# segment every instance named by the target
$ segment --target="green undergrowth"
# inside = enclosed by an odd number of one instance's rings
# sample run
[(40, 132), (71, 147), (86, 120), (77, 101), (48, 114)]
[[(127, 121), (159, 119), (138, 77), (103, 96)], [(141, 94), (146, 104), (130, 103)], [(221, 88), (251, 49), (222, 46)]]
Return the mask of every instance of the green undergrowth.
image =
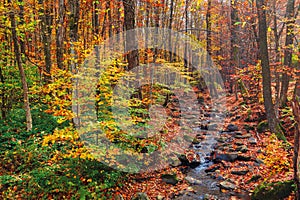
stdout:
[[(125, 176), (120, 172), (108, 167), (90, 156), (82, 156), (87, 154), (79, 137), (68, 137), (67, 135), (75, 135), (74, 129), (70, 127), (69, 122), (59, 124), (54, 116), (45, 113), (42, 108), (32, 110), (33, 120), (33, 130), (30, 132), (26, 132), (25, 119), (25, 114), (23, 109), (13, 110), (5, 121), (1, 120), (0, 135), (0, 197), (6, 199), (89, 199), (110, 199), (110, 188), (115, 187), (121, 183)], [(44, 145), (46, 139), (50, 140)]]

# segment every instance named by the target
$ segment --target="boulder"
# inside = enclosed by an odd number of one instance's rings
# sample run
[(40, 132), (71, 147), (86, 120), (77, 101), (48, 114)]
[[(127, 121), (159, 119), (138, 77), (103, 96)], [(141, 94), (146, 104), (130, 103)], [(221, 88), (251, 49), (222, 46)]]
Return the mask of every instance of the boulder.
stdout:
[(234, 190), (236, 187), (236, 185), (228, 181), (221, 181), (219, 185), (220, 189), (230, 190)]
[(227, 131), (231, 132), (238, 131), (239, 130), (238, 126), (237, 126), (233, 124), (229, 124), (227, 127)]
[(223, 161), (233, 162), (238, 158), (238, 154), (236, 153), (220, 153), (216, 152), (213, 157), (213, 161), (215, 162), (219, 162), (223, 160), (225, 160)]
[(133, 200), (150, 200), (148, 196), (146, 195), (148, 194), (142, 193), (141, 192), (136, 194), (130, 199)]
[(167, 183), (168, 184), (176, 185), (178, 183), (178, 179), (176, 174), (162, 174), (161, 177), (163, 182)]
[(232, 173), (230, 174), (239, 175), (245, 175), (250, 171), (248, 170), (234, 170), (230, 172)]
[(186, 176), (188, 177), (185, 177), (185, 179), (189, 184), (196, 185), (201, 185), (202, 183), (202, 181), (200, 180), (198, 180), (190, 176)]

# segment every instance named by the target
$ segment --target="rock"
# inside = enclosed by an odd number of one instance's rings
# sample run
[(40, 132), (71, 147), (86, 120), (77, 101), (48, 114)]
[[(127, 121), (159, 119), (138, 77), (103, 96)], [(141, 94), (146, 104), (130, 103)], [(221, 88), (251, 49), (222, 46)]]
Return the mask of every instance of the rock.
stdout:
[(219, 143), (225, 143), (227, 138), (226, 137), (222, 137), (222, 136), (216, 139)]
[(236, 187), (236, 185), (228, 181), (223, 181), (221, 182), (220, 182), (219, 186), (221, 189), (230, 190), (234, 190)]
[(203, 198), (205, 200), (218, 200), (218, 197), (210, 194), (205, 194)]
[(242, 161), (249, 161), (253, 158), (250, 156), (248, 156), (240, 154), (240, 155), (237, 156), (237, 160)]
[(226, 161), (233, 162), (238, 158), (238, 154), (236, 153), (215, 153), (213, 161), (214, 160), (216, 162), (218, 162), (222, 160)]
[(196, 138), (194, 138), (192, 142), (192, 144), (199, 144), (201, 142)]
[(188, 177), (185, 177), (185, 180), (190, 184), (197, 185), (201, 185), (202, 183), (202, 181), (200, 180), (198, 180), (190, 176), (186, 176)]
[(237, 135), (242, 135), (244, 134), (240, 131), (235, 131), (234, 134)]
[(137, 193), (136, 195), (133, 195), (135, 196), (130, 199), (132, 200), (150, 200), (148, 196), (146, 195), (148, 194), (143, 193), (139, 192), (141, 193)]
[(227, 126), (227, 130), (230, 132), (238, 131), (239, 130), (238, 126), (237, 126), (233, 124), (230, 124)]
[(189, 161), (185, 154), (180, 154), (178, 157), (179, 160), (181, 161), (182, 165), (186, 165), (185, 166), (189, 165)]
[(194, 139), (195, 138), (189, 135), (184, 135), (183, 137), (186, 142), (191, 143), (193, 142)]
[(245, 175), (250, 171), (248, 170), (234, 170), (230, 172), (232, 173), (230, 174), (239, 175)]
[(168, 184), (176, 185), (178, 183), (178, 179), (176, 174), (163, 174), (162, 176), (161, 174), (162, 181)]
[(182, 163), (177, 157), (173, 158), (171, 158), (170, 157), (169, 162), (172, 167), (177, 167), (183, 164)]
[(241, 151), (239, 152), (245, 153), (249, 150), (248, 149), (246, 145), (241, 145), (243, 146), (238, 146), (236, 149), (236, 151)]
[(218, 126), (217, 124), (208, 124), (208, 127), (207, 125), (208, 130), (217, 130)]
[(234, 144), (238, 146), (241, 146), (245, 144), (241, 141), (236, 141)]
[(262, 183), (261, 185), (257, 186), (253, 193), (253, 194), (251, 197), (252, 200), (262, 200), (260, 199), (268, 200), (281, 199), (286, 199), (295, 189), (294, 181), (293, 180), (289, 180), (289, 181), (282, 182), (268, 183)]
[(256, 138), (252, 137), (251, 136), (248, 140), (250, 144), (255, 145), (257, 144), (257, 142)]
[(256, 158), (255, 160), (255, 164), (256, 163), (259, 165), (264, 164), (264, 161), (258, 158)]
[(205, 170), (206, 173), (210, 172), (214, 172), (220, 168), (220, 166), (218, 165), (212, 165), (206, 169)]
[(237, 135), (235, 133), (234, 137), (237, 139), (244, 139), (252, 137), (252, 135), (251, 134)]

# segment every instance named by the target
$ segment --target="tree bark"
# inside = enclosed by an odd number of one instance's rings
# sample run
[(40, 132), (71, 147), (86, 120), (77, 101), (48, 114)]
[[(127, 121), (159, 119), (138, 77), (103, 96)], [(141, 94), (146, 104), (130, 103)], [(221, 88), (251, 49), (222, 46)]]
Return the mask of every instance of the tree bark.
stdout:
[(30, 106), (28, 93), (28, 85), (27, 85), (25, 72), (22, 63), (21, 54), (19, 45), (18, 38), (16, 30), (16, 25), (15, 16), (12, 10), (9, 15), (10, 16), (11, 24), (11, 29), (13, 41), (14, 48), (14, 52), (16, 60), (19, 70), (23, 91), (24, 108), (26, 113), (26, 123), (27, 131), (31, 131), (32, 129), (32, 119)]
[(44, 53), (45, 64), (46, 68), (45, 69), (44, 80), (47, 84), (51, 79), (51, 68), (52, 64), (51, 57), (51, 25), (52, 17), (51, 17), (48, 9), (44, 9), (44, 2), (43, 0), (39, 0), (39, 5), (40, 3), (42, 8), (40, 9), (41, 17), (40, 15), (41, 23), (41, 29), (42, 35), (41, 33), (42, 38)]
[(286, 139), (281, 129), (279, 120), (276, 118), (273, 101), (272, 102), (271, 83), (271, 77), (270, 72), (269, 59), (267, 43), (267, 26), (266, 21), (265, 0), (257, 0), (258, 19), (259, 31), (259, 49), (261, 61), (262, 68), (263, 90), (264, 105), (267, 117), (268, 123), (269, 129), (270, 127), (271, 132), (275, 133), (278, 138), (282, 140), (286, 141)]
[(57, 64), (58, 68), (63, 69), (63, 61), (64, 37), (64, 19), (65, 7), (64, 0), (59, 0), (58, 13), (57, 25), (56, 32), (56, 56)]
[(282, 77), (281, 83), (280, 100), (280, 104), (281, 106), (285, 106), (287, 101), (287, 94), (289, 86), (290, 76), (288, 72), (292, 66), (292, 55), (293, 47), (292, 49), (293, 40), (294, 34), (293, 36), (295, 19), (294, 16), (294, 12), (295, 0), (288, 0), (286, 10), (287, 23), (286, 24), (286, 37), (284, 55), (284, 67), (285, 67), (289, 68), (283, 72)]
[[(236, 8), (236, 4), (237, 2), (236, 0), (232, 0), (231, 3), (231, 8), (230, 12), (231, 16), (230, 33), (230, 47), (231, 65), (231, 69), (232, 67), (230, 74), (236, 74), (236, 69), (239, 68), (240, 64), (239, 47), (237, 35), (238, 29), (238, 27), (236, 23), (237, 22), (239, 21), (238, 12)], [(237, 80), (230, 80), (230, 91), (233, 92), (233, 88), (236, 83)], [(238, 99), (237, 90), (236, 92), (236, 100)]]
[(209, 55), (211, 55), (212, 52), (210, 51), (212, 50), (211, 45), (212, 45), (211, 38), (212, 25), (211, 18), (211, 9), (212, 5), (210, 4), (212, 4), (211, 0), (208, 0), (207, 4), (206, 21), (206, 26), (207, 32), (206, 30), (207, 35), (206, 40), (206, 49)]
[[(138, 52), (138, 45), (136, 40), (136, 36), (135, 32), (131, 32), (131, 34), (127, 34), (127, 32), (125, 38), (126, 36), (125, 50), (127, 54), (127, 57), (128, 65), (127, 69), (130, 70), (139, 65)], [(124, 20), (125, 30), (127, 31), (131, 30), (135, 28), (135, 1), (133, 0), (123, 0), (124, 8)]]
[(299, 159), (300, 141), (300, 107), (299, 102), (295, 96), (294, 95), (294, 99), (292, 103), (293, 114), (295, 118), (296, 122), (295, 128), (294, 143), (294, 155), (293, 160), (294, 176), (294, 180), (296, 187), (297, 185), (296, 194), (296, 199), (299, 199), (300, 197), (300, 185), (299, 166)]

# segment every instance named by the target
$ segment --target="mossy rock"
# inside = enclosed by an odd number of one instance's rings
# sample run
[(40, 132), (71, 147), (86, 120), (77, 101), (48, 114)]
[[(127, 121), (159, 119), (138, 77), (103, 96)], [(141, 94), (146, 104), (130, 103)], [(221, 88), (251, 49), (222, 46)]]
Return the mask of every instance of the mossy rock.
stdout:
[(261, 133), (267, 130), (268, 128), (268, 123), (265, 119), (264, 121), (261, 121), (257, 126), (257, 132), (260, 133)]
[(291, 194), (291, 192), (295, 190), (295, 186), (293, 180), (288, 180), (290, 181), (271, 183), (264, 183), (260, 185), (255, 189), (253, 194), (251, 198), (253, 200), (282, 200), (287, 197)]

